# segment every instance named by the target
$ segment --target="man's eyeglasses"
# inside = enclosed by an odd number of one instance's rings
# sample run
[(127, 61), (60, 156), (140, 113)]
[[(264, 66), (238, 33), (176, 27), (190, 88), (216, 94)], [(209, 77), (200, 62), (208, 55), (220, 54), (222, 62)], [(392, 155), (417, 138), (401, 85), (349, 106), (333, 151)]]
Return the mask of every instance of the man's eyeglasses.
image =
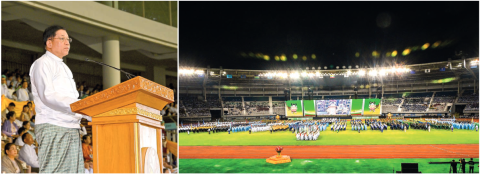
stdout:
[(54, 39), (58, 39), (62, 41), (63, 42), (65, 42), (66, 39), (69, 43), (72, 43), (73, 39), (71, 38), (52, 38)]

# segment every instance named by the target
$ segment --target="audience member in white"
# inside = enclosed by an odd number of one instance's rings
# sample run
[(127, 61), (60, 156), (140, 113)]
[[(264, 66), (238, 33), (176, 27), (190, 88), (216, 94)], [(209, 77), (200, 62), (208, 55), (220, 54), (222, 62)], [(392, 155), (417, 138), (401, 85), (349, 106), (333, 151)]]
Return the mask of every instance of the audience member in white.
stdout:
[(25, 145), (25, 144), (22, 139), (22, 136), (27, 133), (27, 130), (23, 127), (22, 127), (18, 129), (18, 133), (19, 137), (16, 138), (15, 145), (22, 147)]
[(17, 82), (14, 80), (14, 76), (12, 75), (11, 75), (7, 78), (7, 83), (6, 81), (7, 86), (8, 86), (12, 85), (13, 87), (13, 83), (14, 81)]
[(17, 93), (18, 101), (28, 101), (32, 100), (30, 98), (29, 92), (27, 88), (28, 88), (28, 82), (24, 81), (21, 88), (17, 90)]
[(17, 92), (18, 91), (15, 91), (13, 92), (11, 97), (13, 98), (10, 98), (14, 101), (18, 101)]
[(17, 126), (22, 126), (23, 125), (24, 117), (23, 113), (19, 115), (21, 116), (19, 118), (15, 118), (17, 119), (13, 122), (15, 122)]
[(28, 105), (24, 105), (23, 108), (22, 114), (23, 116), (23, 120), (21, 121), (30, 121), (31, 118), (29, 106)]
[[(32, 116), (31, 120), (30, 120), (30, 125), (32, 128), (35, 128), (35, 115), (34, 116)], [(34, 137), (35, 138), (35, 137)], [(35, 139), (36, 140), (36, 139)]]
[(31, 127), (31, 125), (30, 121), (24, 121), (22, 127), (26, 129), (28, 134), (32, 135), (33, 139), (35, 140), (36, 138), (34, 132), (34, 128)]
[(15, 103), (11, 102), (8, 107), (4, 110), (2, 112), (2, 123), (7, 119), (6, 117), (7, 113), (8, 113), (14, 110), (15, 106), (16, 106)]
[(10, 98), (10, 96), (8, 88), (6, 79), (5, 75), (2, 75), (1, 84), (1, 95), (3, 95), (8, 98)]
[(85, 94), (84, 90), (84, 86), (82, 85), (80, 85), (79, 89), (78, 87), (79, 98), (82, 99), (82, 98)]
[(11, 143), (8, 143), (5, 145), (4, 152), (6, 156), (2, 156), (2, 160), (1, 169), (2, 173), (18, 173), (25, 172), (21, 170), (23, 170), (22, 163), (17, 157), (18, 155), (17, 149), (15, 145)]
[[(91, 122), (91, 117), (72, 112), (69, 105), (79, 100), (79, 96), (72, 73), (68, 66), (63, 62), (63, 58), (69, 53), (71, 40), (67, 32), (63, 27), (54, 25), (47, 28), (43, 34), (43, 40), (46, 53), (36, 60), (32, 65), (30, 69), (30, 76), (32, 87), (33, 98), (35, 105), (36, 117), (35, 132), (39, 146), (38, 156), (39, 154), (40, 173), (84, 173), (84, 162), (79, 132), (81, 119), (84, 118)], [(51, 145), (66, 144), (64, 147), (55, 147)]]
[(15, 86), (16, 88), (22, 86), (23, 82), (23, 81), (20, 75), (17, 75), (17, 84), (15, 84)]
[[(11, 85), (8, 85), (8, 88), (9, 99), (12, 99), (13, 101), (13, 93), (15, 92), (15, 88)], [(6, 83), (8, 84), (8, 82)]]
[(31, 118), (33, 116), (36, 115), (35, 111), (34, 111), (32, 102), (28, 102), (27, 104), (29, 108), (29, 114)]
[(83, 173), (88, 174), (90, 174), (89, 168), (90, 169), (89, 165), (91, 165), (87, 162), (89, 161), (84, 161), (85, 172)]
[(19, 158), (20, 160), (25, 162), (28, 165), (32, 167), (32, 172), (38, 172), (39, 165), (38, 158), (38, 157), (35, 150), (35, 148), (33, 136), (27, 133), (22, 136), (23, 143), (24, 142), (25, 143), (23, 147), (20, 150), (19, 154)]
[(83, 136), (88, 134), (84, 125), (82, 124), (80, 124), (81, 129), (80, 132), (80, 137), (84, 137)]

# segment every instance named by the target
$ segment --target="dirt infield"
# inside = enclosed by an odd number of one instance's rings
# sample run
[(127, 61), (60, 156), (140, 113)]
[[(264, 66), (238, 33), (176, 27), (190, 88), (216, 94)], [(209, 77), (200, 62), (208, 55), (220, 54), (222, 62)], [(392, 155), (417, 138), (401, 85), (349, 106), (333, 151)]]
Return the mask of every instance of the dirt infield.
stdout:
[[(357, 158), (361, 159), (370, 158), (479, 158), (479, 144), (446, 144), (444, 145), (376, 145), (322, 146), (283, 146), (282, 155), (288, 155), (293, 159), (306, 159), (310, 158), (325, 159), (352, 159)], [(180, 146), (179, 159), (258, 159), (267, 158), (277, 154), (274, 150), (276, 146)]]

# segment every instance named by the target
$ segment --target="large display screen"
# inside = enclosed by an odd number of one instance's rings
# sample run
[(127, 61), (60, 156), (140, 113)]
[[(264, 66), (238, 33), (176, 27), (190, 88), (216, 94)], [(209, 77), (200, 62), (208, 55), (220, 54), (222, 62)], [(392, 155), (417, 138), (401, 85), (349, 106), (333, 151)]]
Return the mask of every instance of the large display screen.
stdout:
[(364, 108), (363, 115), (365, 116), (369, 116), (373, 115), (378, 116), (381, 114), (381, 99), (364, 99), (364, 103), (363, 108)]
[(291, 101), (286, 101), (285, 104), (286, 105), (285, 110), (286, 111), (285, 113), (287, 117), (296, 116), (303, 116), (303, 105), (302, 100), (289, 100)]
[(322, 116), (341, 115), (348, 115), (350, 114), (351, 106), (351, 100), (349, 99), (342, 99), (340, 100), (316, 100), (316, 106), (317, 116)]
[(352, 99), (351, 115), (354, 116), (361, 116), (363, 111), (363, 105), (364, 99)]
[(313, 100), (303, 100), (304, 112), (304, 116), (308, 116), (313, 117), (311, 116), (316, 116), (315, 105), (315, 101)]

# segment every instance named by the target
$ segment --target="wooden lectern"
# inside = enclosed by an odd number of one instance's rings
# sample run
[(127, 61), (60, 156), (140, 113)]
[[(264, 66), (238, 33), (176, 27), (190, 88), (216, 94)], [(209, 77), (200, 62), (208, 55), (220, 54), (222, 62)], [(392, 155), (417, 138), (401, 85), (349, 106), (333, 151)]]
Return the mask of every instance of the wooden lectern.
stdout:
[(91, 116), (93, 120), (88, 124), (92, 126), (93, 157), (94, 173), (153, 173), (162, 172), (162, 165), (163, 157), (162, 153), (163, 147), (161, 131), (165, 127), (161, 126), (162, 117), (159, 113), (165, 105), (174, 101), (174, 95), (173, 90), (141, 77), (136, 77), (79, 101), (71, 104), (72, 111), (78, 113)]

